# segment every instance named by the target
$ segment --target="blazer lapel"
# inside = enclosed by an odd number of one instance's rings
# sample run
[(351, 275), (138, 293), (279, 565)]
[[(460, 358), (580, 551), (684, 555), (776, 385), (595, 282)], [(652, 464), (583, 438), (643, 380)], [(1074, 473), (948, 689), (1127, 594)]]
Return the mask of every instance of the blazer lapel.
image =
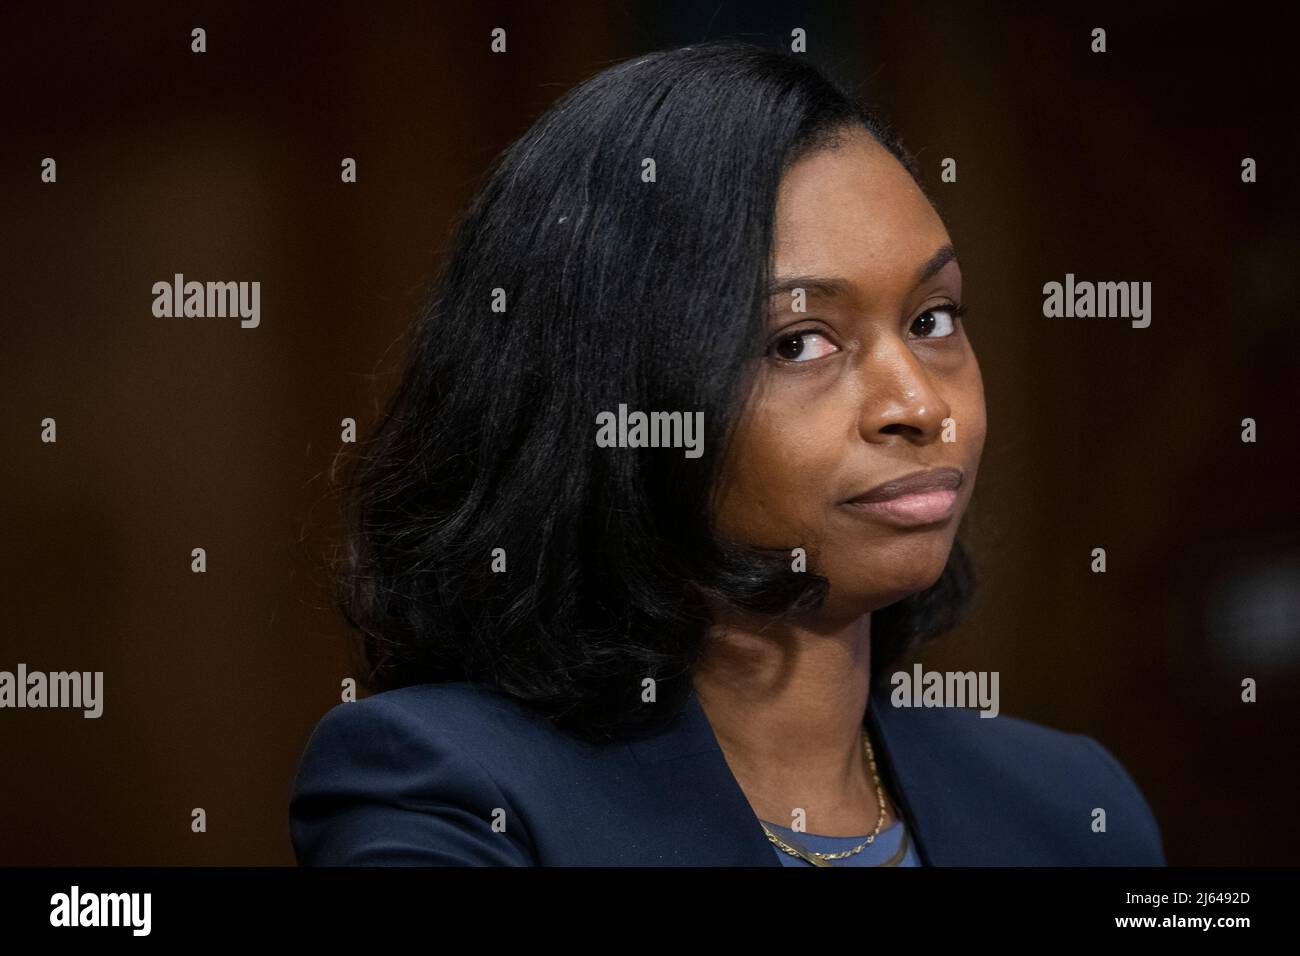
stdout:
[(887, 779), (909, 822), (922, 861), (929, 866), (988, 866), (988, 845), (1002, 846), (1017, 839), (1018, 821), (1014, 813), (999, 812), (1006, 807), (995, 772), (982, 767), (974, 770), (972, 748), (978, 744), (983, 722), (975, 719), (973, 730), (967, 722), (940, 721), (923, 711), (892, 706), (887, 689), (873, 692), (866, 719), (881, 741), (889, 763)]
[[(693, 687), (682, 711), (663, 733), (626, 744), (637, 762), (647, 771), (645, 784), (640, 791), (665, 844), (659, 860), (668, 865), (723, 865), (782, 866), (781, 862), (730, 768)], [(873, 691), (863, 720), (872, 737), (877, 766), (908, 828), (920, 860), (926, 865), (954, 863), (936, 854), (944, 844), (941, 830), (944, 819), (941, 782), (933, 777), (940, 769), (926, 755), (932, 743), (922, 739), (918, 726), (890, 705), (887, 691)]]
[(945, 844), (937, 829), (944, 817), (942, 808), (933, 802), (937, 784), (942, 783), (931, 774), (935, 767), (925, 758), (933, 749), (928, 742), (918, 736), (914, 725), (910, 725), (890, 702), (887, 691), (873, 689), (863, 721), (872, 738), (878, 771), (909, 831), (915, 850), (923, 865), (930, 866), (947, 864), (951, 861), (936, 859), (936, 850)]
[(655, 862), (675, 866), (781, 866), (760, 822), (726, 762), (725, 755), (692, 687), (684, 707), (665, 731), (654, 736), (630, 742), (626, 745), (644, 772), (644, 780), (638, 788), (639, 816), (649, 815), (648, 823), (653, 832)]

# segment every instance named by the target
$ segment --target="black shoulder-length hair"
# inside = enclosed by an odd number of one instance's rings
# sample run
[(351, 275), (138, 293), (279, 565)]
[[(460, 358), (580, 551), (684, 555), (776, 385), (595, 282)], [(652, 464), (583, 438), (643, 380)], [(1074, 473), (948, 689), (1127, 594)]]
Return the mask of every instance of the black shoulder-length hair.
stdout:
[[(731, 432), (750, 392), (764, 329), (776, 199), (783, 171), (808, 152), (833, 144), (844, 127), (866, 128), (920, 181), (914, 161), (872, 111), (801, 58), (740, 42), (718, 41), (649, 54), (608, 68), (561, 97), (496, 163), (461, 221), (417, 323), (402, 378), (343, 486), (347, 535), (338, 576), (338, 608), (357, 631), (365, 686), (374, 692), (422, 682), (468, 681), (492, 685), (588, 740), (622, 740), (656, 728), (682, 705), (710, 623), (705, 598), (769, 616), (818, 606), (829, 588), (825, 577), (791, 570), (791, 550), (757, 551), (718, 539), (714, 527), (716, 481)], [(971, 564), (959, 542), (935, 585), (872, 614), (872, 680), (878, 684), (906, 652), (957, 623), (974, 587)], [(598, 448), (597, 414), (628, 410), (703, 412), (704, 455), (690, 458), (679, 448)], [(646, 679), (655, 680), (656, 707), (641, 702)]]

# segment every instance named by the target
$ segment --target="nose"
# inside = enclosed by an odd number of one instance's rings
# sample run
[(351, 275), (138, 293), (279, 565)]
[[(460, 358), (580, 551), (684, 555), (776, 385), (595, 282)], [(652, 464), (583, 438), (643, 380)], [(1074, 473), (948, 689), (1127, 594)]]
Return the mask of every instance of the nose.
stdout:
[(859, 428), (864, 440), (877, 443), (888, 443), (902, 440), (923, 444), (938, 440), (942, 433), (943, 422), (951, 416), (951, 409), (933, 378), (903, 340), (893, 339), (882, 343), (872, 356), (865, 356), (859, 371), (864, 380)]

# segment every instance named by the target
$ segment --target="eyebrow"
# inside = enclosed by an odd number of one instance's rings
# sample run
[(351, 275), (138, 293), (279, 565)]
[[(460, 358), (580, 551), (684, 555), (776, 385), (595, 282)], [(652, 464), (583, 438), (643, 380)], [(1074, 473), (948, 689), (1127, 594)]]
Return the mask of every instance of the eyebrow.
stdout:
[[(821, 277), (808, 275), (785, 277), (774, 282), (769, 286), (768, 295), (772, 297), (801, 288), (809, 295), (829, 298), (848, 293), (852, 287), (852, 283), (844, 279), (836, 277)], [(944, 267), (957, 259), (953, 245), (941, 246), (918, 271), (913, 284), (919, 285), (936, 275)]]

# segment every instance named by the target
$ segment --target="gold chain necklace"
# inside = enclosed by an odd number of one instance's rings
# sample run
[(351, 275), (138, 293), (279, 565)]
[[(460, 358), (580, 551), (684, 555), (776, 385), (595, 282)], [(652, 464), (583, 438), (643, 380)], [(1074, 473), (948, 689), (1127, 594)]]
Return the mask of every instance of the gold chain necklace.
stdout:
[(805, 859), (817, 866), (830, 866), (829, 860), (840, 859), (856, 854), (873, 843), (882, 828), (885, 817), (885, 806), (883, 790), (876, 767), (873, 750), (868, 735), (864, 729), (863, 736), (864, 748), (872, 776), (879, 810), (878, 820), (873, 830), (862, 843), (852, 849), (830, 853), (804, 850), (792, 846), (773, 833), (764, 822), (759, 820), (769, 840), (789, 855)]

